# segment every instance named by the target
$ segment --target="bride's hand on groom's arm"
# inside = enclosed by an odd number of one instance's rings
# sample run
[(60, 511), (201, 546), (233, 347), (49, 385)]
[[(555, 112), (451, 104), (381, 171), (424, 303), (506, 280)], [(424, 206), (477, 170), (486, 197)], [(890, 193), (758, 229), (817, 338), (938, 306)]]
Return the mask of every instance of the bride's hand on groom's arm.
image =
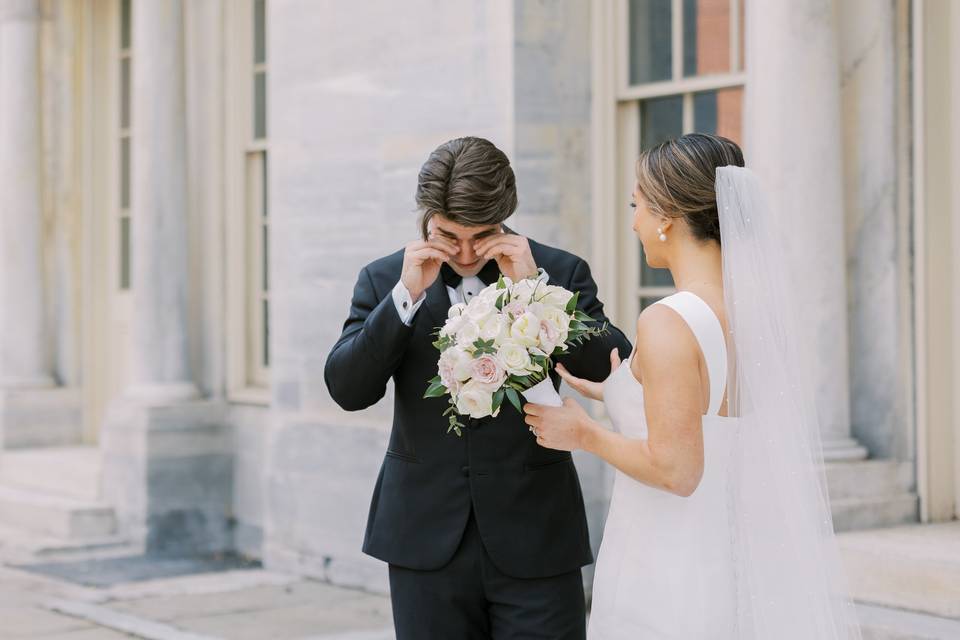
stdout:
[[(603, 400), (603, 381), (597, 382), (574, 376), (566, 369), (562, 363), (558, 363), (556, 369), (561, 378), (572, 388), (583, 396), (590, 399), (601, 401)], [(611, 370), (611, 375), (621, 364), (618, 348), (614, 348), (610, 354)]]

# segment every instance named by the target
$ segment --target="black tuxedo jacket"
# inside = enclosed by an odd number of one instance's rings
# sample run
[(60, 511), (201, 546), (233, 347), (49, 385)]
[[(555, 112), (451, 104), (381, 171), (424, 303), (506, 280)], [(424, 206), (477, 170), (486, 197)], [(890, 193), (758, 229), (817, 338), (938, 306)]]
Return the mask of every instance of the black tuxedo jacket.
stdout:
[[(447, 397), (423, 399), (429, 380), (437, 374), (438, 351), (432, 346), (433, 332), (445, 322), (451, 301), (441, 277), (426, 292), (426, 299), (408, 327), (401, 321), (390, 293), (401, 276), (403, 250), (368, 264), (360, 273), (343, 333), (327, 357), (324, 378), (332, 397), (346, 411), (362, 410), (378, 402), (385, 394), (387, 382), (393, 377), (395, 386), (394, 417), (389, 443), (373, 495), (363, 547), (363, 552), (392, 564), (412, 569), (433, 570), (443, 567), (457, 550), (472, 505), (483, 543), (492, 561), (502, 572), (517, 578), (536, 578), (563, 574), (593, 562), (580, 484), (570, 453), (539, 447), (519, 412), (507, 401), (496, 418), (466, 419), (462, 437), (447, 432)], [(599, 323), (607, 320), (587, 263), (575, 255), (531, 241), (530, 246), (536, 264), (548, 271), (550, 283), (580, 292), (579, 307)], [(558, 359), (576, 376), (600, 381), (610, 373), (610, 351), (616, 346), (625, 358), (632, 348), (622, 331), (610, 326), (610, 335), (592, 339)]]

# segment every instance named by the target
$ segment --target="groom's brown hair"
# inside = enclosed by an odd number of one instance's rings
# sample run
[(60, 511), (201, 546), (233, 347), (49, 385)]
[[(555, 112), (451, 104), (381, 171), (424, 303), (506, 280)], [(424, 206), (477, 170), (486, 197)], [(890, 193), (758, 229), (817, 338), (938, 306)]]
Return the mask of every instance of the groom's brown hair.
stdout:
[(514, 213), (518, 205), (515, 177), (507, 156), (488, 140), (476, 137), (464, 137), (451, 140), (439, 146), (429, 157), (420, 170), (415, 198), (420, 214), (420, 230), (425, 241), (428, 236), (428, 223), (433, 216), (438, 214), (459, 224), (470, 226), (501, 224)]

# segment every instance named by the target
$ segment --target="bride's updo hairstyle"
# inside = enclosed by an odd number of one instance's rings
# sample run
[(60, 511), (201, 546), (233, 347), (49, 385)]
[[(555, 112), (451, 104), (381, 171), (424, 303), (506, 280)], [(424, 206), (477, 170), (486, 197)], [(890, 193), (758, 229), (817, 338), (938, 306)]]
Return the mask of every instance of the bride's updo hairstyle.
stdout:
[(642, 153), (637, 161), (637, 177), (639, 191), (644, 198), (651, 213), (670, 218), (683, 219), (697, 240), (721, 242), (715, 188), (716, 168), (731, 165), (744, 167), (743, 153), (736, 143), (724, 137), (697, 133), (692, 133), (662, 143)]

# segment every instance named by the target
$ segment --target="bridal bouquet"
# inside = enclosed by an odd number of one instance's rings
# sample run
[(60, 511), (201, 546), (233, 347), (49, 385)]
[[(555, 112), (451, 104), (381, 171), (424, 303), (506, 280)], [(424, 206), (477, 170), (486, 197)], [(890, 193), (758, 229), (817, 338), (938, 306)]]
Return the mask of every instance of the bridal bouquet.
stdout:
[(578, 293), (573, 293), (561, 287), (548, 285), (535, 278), (524, 279), (515, 283), (501, 275), (497, 283), (489, 285), (468, 303), (451, 306), (445, 325), (435, 334), (438, 338), (433, 344), (439, 350), (438, 375), (429, 381), (424, 398), (448, 396), (450, 406), (443, 414), (449, 417), (448, 434), (452, 429), (459, 436), (464, 425), (459, 420), (465, 416), (476, 418), (497, 416), (505, 398), (521, 413), (521, 392), (531, 402), (550, 394), (559, 400), (548, 374), (553, 365), (552, 358), (567, 351), (569, 347), (592, 337), (610, 333), (605, 323), (602, 327), (589, 326), (590, 316), (577, 309)]

